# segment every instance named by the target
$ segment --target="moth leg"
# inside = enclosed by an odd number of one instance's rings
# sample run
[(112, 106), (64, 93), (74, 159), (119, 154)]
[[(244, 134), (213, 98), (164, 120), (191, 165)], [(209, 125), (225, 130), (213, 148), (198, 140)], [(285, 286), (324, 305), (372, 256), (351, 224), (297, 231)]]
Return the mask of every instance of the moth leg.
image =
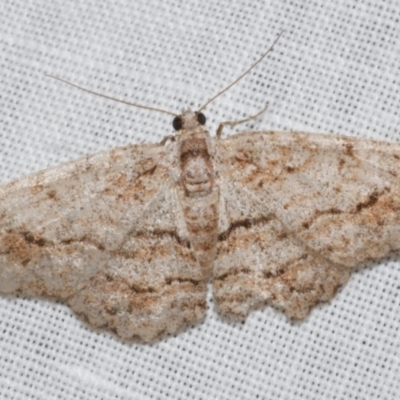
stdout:
[(236, 121), (230, 121), (222, 122), (219, 126), (217, 130), (216, 137), (219, 138), (221, 137), (223, 128), (226, 126), (235, 127), (235, 126), (249, 121), (257, 118), (265, 112), (266, 112), (267, 109), (269, 105), (268, 102), (263, 109), (261, 111), (254, 115), (242, 120)]
[(175, 139), (176, 139), (174, 135), (170, 135), (166, 136), (161, 140), (159, 144), (161, 145), (165, 145), (166, 144), (168, 140), (175, 141)]

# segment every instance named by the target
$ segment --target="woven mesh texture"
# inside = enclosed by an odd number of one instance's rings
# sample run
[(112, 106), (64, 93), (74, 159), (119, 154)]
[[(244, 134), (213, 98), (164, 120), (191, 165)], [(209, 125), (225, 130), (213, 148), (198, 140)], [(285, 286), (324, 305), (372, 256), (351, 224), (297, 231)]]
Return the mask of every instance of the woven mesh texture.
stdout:
[[(196, 108), (234, 79), (264, 52), (283, 29), (284, 34), (273, 53), (241, 82), (207, 108), (208, 128), (214, 133), (219, 122), (245, 117), (259, 111), (268, 101), (270, 110), (261, 118), (239, 127), (237, 131), (278, 129), (340, 134), (400, 141), (400, 2), (363, 0), (303, 1), (157, 1), (153, 0), (21, 1), (3, 0), (0, 4), (0, 178), (2, 182), (94, 152), (132, 143), (156, 142), (173, 132), (170, 118), (166, 115), (126, 106), (88, 94), (46, 77), (53, 74), (101, 93), (178, 112), (184, 107)], [(305, 322), (297, 324), (270, 308), (255, 312), (242, 324), (226, 323), (215, 311), (210, 294), (207, 318), (203, 324), (152, 345), (124, 344), (112, 335), (92, 331), (60, 303), (37, 299), (0, 297), (0, 399), (290, 399), (399, 399), (400, 388), (400, 261), (394, 257), (359, 269), (331, 303), (317, 308)]]

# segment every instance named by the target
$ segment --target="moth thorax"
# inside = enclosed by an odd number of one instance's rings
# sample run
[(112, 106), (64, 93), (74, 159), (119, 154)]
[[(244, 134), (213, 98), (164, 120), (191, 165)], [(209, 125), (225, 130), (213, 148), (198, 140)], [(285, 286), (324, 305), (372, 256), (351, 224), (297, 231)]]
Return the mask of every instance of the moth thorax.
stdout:
[(213, 176), (213, 167), (208, 150), (207, 143), (205, 138), (189, 138), (182, 141), (180, 145), (181, 180), (181, 182), (187, 196), (203, 196), (208, 194), (211, 192), (214, 185)]

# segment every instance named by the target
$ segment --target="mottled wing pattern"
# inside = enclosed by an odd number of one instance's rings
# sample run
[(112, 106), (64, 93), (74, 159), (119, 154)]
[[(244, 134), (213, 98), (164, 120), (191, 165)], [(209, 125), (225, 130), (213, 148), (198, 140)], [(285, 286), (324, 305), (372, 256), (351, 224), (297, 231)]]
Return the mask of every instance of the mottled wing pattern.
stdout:
[(292, 318), (303, 319), (313, 306), (334, 296), (337, 288), (346, 282), (352, 269), (361, 263), (383, 257), (400, 249), (400, 144), (325, 135), (277, 132), (256, 132), (231, 137), (216, 143), (225, 209), (230, 228), (219, 236), (218, 252), (214, 272), (214, 291), (219, 309), (225, 315), (243, 317), (251, 309), (268, 302), (284, 311)]
[(202, 317), (205, 311), (205, 284), (200, 278), (196, 260), (182, 230), (171, 180), (169, 176), (174, 163), (169, 147), (155, 145), (139, 145), (108, 151), (38, 173), (0, 187), (0, 292), (7, 294), (20, 294), (58, 298), (68, 303), (75, 312), (94, 326), (111, 330), (124, 339), (138, 338), (148, 342), (166, 333), (173, 333)]

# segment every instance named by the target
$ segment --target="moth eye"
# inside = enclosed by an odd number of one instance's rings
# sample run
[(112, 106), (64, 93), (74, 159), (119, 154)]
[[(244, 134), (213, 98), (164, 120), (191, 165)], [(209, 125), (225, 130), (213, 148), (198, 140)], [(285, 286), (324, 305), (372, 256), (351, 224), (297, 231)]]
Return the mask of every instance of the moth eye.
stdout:
[(183, 125), (181, 117), (178, 116), (174, 118), (173, 123), (173, 128), (177, 131), (181, 130)]
[(204, 125), (206, 122), (206, 118), (204, 114), (202, 113), (198, 113), (197, 116), (197, 121), (202, 125)]

